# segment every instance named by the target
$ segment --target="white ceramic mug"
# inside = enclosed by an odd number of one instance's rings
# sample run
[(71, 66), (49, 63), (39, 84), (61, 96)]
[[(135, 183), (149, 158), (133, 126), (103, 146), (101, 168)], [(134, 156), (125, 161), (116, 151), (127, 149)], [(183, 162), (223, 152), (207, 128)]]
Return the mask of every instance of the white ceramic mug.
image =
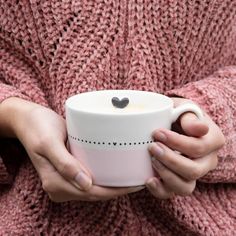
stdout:
[(188, 111), (193, 112), (202, 120), (203, 114), (198, 106), (192, 103), (187, 103), (174, 108), (172, 99), (164, 95), (151, 92), (131, 90), (102, 90), (83, 93), (68, 98), (66, 102), (66, 120), (70, 149), (71, 153), (85, 165), (91, 173), (93, 179), (93, 183), (97, 185), (117, 187), (136, 186), (145, 184), (146, 180), (154, 175), (151, 163), (151, 158), (148, 149), (148, 145), (153, 142), (152, 135), (153, 131), (159, 128), (165, 128), (170, 129), (173, 122), (175, 122), (180, 115)]

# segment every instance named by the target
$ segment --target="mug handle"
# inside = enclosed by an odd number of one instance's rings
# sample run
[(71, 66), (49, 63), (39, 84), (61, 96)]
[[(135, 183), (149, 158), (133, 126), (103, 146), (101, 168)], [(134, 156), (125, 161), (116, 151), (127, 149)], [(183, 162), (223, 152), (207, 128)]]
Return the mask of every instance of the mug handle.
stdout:
[(193, 103), (184, 103), (173, 109), (172, 116), (172, 123), (176, 121), (179, 117), (181, 115), (186, 112), (191, 112), (195, 113), (197, 117), (201, 120), (203, 120), (204, 117), (203, 114), (202, 110), (195, 104)]

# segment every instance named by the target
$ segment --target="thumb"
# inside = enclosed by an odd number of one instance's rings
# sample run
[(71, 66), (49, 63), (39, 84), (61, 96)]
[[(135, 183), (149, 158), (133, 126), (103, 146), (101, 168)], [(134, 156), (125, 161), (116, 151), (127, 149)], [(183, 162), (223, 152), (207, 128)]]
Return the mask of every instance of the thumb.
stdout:
[(209, 128), (205, 120), (199, 120), (197, 116), (194, 113), (190, 112), (185, 112), (180, 118), (180, 123), (182, 128), (186, 135), (196, 137), (200, 137), (208, 133)]
[(82, 190), (86, 190), (87, 191), (92, 185), (92, 180), (91, 175), (90, 175), (88, 170), (73, 156), (69, 153), (65, 146), (65, 144), (58, 141), (54, 141), (53, 143), (52, 141), (50, 147), (47, 147), (43, 154), (52, 164), (59, 173), (62, 176), (73, 184), (78, 188)]

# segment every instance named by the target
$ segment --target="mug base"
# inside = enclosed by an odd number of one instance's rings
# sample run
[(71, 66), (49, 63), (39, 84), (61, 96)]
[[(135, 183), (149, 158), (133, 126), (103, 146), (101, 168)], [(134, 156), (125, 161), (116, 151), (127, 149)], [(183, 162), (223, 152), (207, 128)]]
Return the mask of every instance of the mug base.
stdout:
[(82, 165), (86, 167), (91, 175), (95, 185), (110, 187), (128, 187), (141, 186), (145, 185), (146, 181), (150, 178), (154, 176), (154, 172), (152, 167), (150, 154), (145, 146), (143, 149), (126, 149), (128, 150), (120, 149), (95, 149), (88, 147), (83, 147), (72, 141), (70, 144), (70, 148), (72, 155), (79, 159)]

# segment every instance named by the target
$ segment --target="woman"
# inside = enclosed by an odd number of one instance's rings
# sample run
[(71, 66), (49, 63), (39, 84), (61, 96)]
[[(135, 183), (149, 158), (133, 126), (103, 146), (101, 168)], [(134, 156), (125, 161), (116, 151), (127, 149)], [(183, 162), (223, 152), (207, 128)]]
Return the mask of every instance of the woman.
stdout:
[[(1, 185), (1, 215), (0, 228), (1, 235), (233, 235), (236, 227), (234, 206), (236, 201), (235, 172), (236, 160), (235, 156), (236, 68), (236, 1), (187, 1), (183, 2), (171, 1), (60, 1), (9, 1), (1, 1), (0, 28), (0, 102), (1, 162), (0, 161)], [(146, 188), (141, 191), (139, 187), (114, 189), (95, 186), (86, 170), (66, 149), (67, 138), (64, 118), (64, 103), (67, 97), (80, 92), (103, 89), (132, 89), (152, 91), (165, 94), (172, 97), (176, 106), (189, 99), (197, 103), (205, 111), (205, 121), (200, 123), (192, 113), (186, 113), (174, 126), (172, 131), (163, 129), (153, 132), (156, 143), (149, 147), (157, 177), (147, 180)]]

